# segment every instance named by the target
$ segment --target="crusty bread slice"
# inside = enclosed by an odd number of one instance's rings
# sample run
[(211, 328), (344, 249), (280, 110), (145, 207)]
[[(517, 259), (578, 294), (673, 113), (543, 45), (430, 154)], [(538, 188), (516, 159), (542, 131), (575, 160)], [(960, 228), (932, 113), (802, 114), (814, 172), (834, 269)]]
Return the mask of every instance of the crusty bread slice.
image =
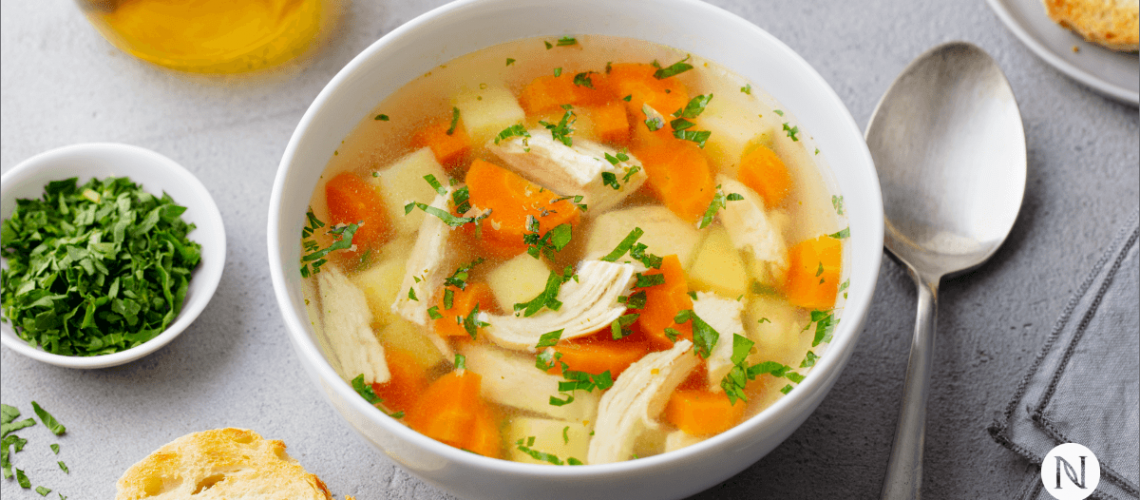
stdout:
[(326, 487), (318, 477), (305, 471), (299, 463), (286, 454), (284, 442), (265, 440), (255, 432), (243, 429), (225, 428), (189, 434), (163, 446), (128, 469), (118, 481), (116, 500), (243, 500), (248, 499), (279, 500), (332, 500)]
[(1140, 0), (1043, 0), (1048, 14), (1058, 24), (1079, 34), (1089, 41), (1104, 46), (1113, 50), (1133, 52), (1137, 51), (1140, 37)]

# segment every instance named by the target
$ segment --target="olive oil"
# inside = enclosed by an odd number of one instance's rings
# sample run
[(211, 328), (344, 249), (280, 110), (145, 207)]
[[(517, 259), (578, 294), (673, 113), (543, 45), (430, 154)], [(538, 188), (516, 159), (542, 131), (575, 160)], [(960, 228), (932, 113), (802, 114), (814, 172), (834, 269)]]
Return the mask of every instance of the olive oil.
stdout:
[(158, 65), (186, 72), (225, 74), (254, 71), (277, 65), (297, 57), (316, 43), (331, 27), (340, 0), (77, 0), (87, 16), (105, 38), (122, 50), (139, 58)]

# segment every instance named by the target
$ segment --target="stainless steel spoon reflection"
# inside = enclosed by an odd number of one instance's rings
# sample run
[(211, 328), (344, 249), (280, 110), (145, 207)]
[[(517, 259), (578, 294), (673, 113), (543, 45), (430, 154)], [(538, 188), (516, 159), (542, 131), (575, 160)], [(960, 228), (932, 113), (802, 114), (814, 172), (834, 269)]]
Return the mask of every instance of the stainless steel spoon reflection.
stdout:
[(934, 349), (938, 288), (942, 277), (972, 270), (987, 260), (1005, 240), (1019, 212), (1025, 190), (1026, 150), (1022, 121), (1013, 93), (1002, 71), (988, 54), (970, 43), (952, 42), (934, 48), (914, 60), (897, 78), (880, 101), (867, 127), (866, 139), (878, 170), (884, 199), (886, 248), (906, 265), (918, 288), (918, 311), (898, 423), (881, 498), (892, 500), (919, 498), (921, 493), (926, 409)]

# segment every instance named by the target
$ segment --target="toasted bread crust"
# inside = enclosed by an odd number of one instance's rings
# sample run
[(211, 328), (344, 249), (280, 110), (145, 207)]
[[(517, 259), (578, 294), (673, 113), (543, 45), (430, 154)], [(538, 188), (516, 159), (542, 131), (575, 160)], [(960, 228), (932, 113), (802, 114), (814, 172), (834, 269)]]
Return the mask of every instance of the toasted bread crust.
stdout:
[(284, 442), (265, 440), (255, 432), (243, 429), (227, 428), (205, 431), (186, 435), (160, 448), (128, 469), (118, 481), (116, 500), (215, 500), (264, 499), (331, 500), (331, 495), (321, 480), (308, 472), (285, 452)]
[(1058, 24), (1079, 34), (1089, 41), (1114, 50), (1136, 52), (1140, 41), (1140, 0), (1044, 0), (1047, 13)]

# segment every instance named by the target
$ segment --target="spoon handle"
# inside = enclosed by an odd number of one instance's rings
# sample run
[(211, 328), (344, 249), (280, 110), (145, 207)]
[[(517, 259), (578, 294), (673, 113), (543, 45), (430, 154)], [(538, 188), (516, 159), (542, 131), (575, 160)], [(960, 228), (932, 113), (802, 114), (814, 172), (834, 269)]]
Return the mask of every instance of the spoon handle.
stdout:
[(916, 325), (908, 363), (900, 413), (881, 496), (882, 500), (915, 500), (921, 497), (924, 439), (927, 401), (929, 390), (934, 349), (937, 309), (937, 297), (938, 279), (926, 280), (912, 269), (911, 274), (917, 284), (918, 292)]

